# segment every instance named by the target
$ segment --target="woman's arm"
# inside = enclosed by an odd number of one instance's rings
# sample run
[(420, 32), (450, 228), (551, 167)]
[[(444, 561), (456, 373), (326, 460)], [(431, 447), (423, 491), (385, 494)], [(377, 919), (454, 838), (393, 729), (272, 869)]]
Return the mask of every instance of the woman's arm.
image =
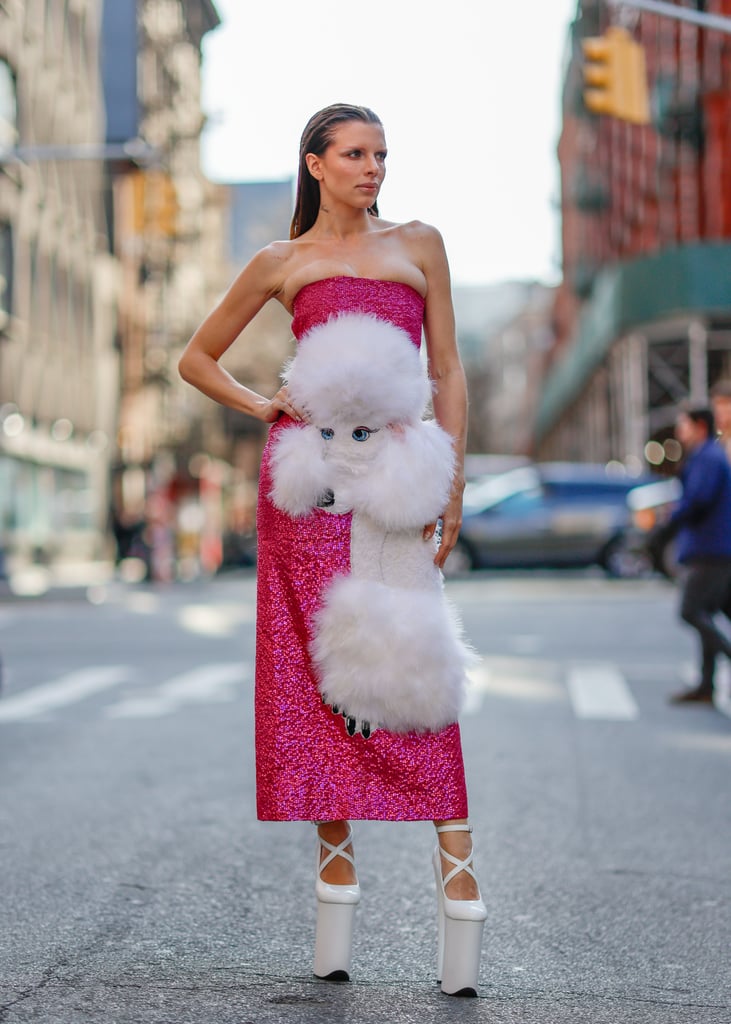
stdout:
[(283, 412), (299, 420), (299, 415), (289, 402), (286, 387), (281, 388), (272, 399), (267, 399), (236, 381), (231, 374), (219, 365), (219, 359), (268, 300), (279, 293), (282, 285), (284, 257), (281, 244), (275, 243), (256, 254), (238, 276), (221, 301), (205, 319), (189, 341), (179, 361), (179, 371), (182, 378), (216, 401), (267, 422), (273, 422)]
[[(452, 437), (456, 456), (456, 469), (450, 498), (442, 517), (442, 535), (435, 562), (441, 569), (457, 540), (462, 520), (462, 500), (465, 483), (464, 476), (464, 462), (467, 422), (467, 391), (464, 371), (458, 351), (448, 263), (441, 235), (434, 228), (421, 224), (409, 225), (409, 232), (415, 243), (420, 256), (420, 263), (427, 280), (425, 327), (429, 375), (435, 386), (433, 404), (436, 421)], [(425, 531), (426, 538), (434, 534), (435, 524), (430, 524)]]

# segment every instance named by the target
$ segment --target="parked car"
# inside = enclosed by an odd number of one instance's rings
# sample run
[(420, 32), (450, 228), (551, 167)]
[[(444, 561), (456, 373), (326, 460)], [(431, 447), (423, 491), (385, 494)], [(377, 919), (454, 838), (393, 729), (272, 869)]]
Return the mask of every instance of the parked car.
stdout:
[[(631, 525), (625, 533), (626, 551), (637, 552), (639, 557), (648, 558), (645, 547), (648, 534), (657, 526), (666, 523), (682, 492), (682, 485), (677, 477), (668, 477), (634, 488), (628, 493), (627, 500), (631, 515)], [(652, 562), (652, 569), (671, 578), (676, 576), (678, 569), (675, 541), (671, 541), (664, 549), (658, 559)]]
[(468, 484), (464, 497), (462, 526), (457, 544), (446, 563), (445, 574), (454, 575), (477, 568), (498, 567), (510, 568), (600, 565), (611, 575), (635, 577), (650, 572), (653, 566), (641, 547), (640, 538), (634, 527), (627, 496), (637, 489), (658, 482), (659, 478), (651, 474), (635, 477), (610, 472), (603, 464), (541, 463), (521, 467)]

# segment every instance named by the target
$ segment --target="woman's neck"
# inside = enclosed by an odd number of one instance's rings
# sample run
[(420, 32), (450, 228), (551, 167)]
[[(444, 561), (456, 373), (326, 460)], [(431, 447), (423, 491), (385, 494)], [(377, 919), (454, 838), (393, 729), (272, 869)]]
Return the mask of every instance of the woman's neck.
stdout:
[(345, 241), (355, 236), (367, 233), (373, 228), (373, 217), (367, 210), (348, 208), (338, 208), (327, 200), (322, 201), (317, 218), (308, 234), (334, 240)]

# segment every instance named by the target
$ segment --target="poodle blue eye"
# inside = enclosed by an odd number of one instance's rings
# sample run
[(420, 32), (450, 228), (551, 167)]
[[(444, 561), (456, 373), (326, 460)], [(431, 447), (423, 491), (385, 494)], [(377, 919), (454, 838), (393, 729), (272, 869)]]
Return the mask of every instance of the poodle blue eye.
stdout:
[(331, 428), (322, 428), (321, 431), (321, 435), (323, 439), (327, 440), (331, 440), (334, 436), (334, 430)]
[(359, 442), (363, 442), (369, 439), (371, 435), (372, 431), (365, 427), (356, 427), (352, 433), (352, 437), (355, 441)]

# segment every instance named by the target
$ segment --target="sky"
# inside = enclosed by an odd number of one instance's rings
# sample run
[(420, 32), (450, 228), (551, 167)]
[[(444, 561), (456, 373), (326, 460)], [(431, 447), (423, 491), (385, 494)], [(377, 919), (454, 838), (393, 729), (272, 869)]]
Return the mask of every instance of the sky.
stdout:
[(555, 283), (560, 277), (559, 182), (556, 148), (560, 131), (560, 92), (568, 29), (577, 0), (370, 0), (362, 5), (333, 0), (305, 3), (299, 0), (213, 0), (224, 24), (205, 37), (203, 53), (203, 107), (210, 120), (203, 136), (203, 169), (210, 179), (223, 182), (277, 180), (296, 176), (299, 139), (310, 114), (335, 101), (372, 107), (384, 123), (388, 148), (387, 174), (379, 199), (380, 215), (393, 222), (418, 219), (437, 226), (445, 239), (454, 285), (492, 284), (507, 280), (526, 279)]

